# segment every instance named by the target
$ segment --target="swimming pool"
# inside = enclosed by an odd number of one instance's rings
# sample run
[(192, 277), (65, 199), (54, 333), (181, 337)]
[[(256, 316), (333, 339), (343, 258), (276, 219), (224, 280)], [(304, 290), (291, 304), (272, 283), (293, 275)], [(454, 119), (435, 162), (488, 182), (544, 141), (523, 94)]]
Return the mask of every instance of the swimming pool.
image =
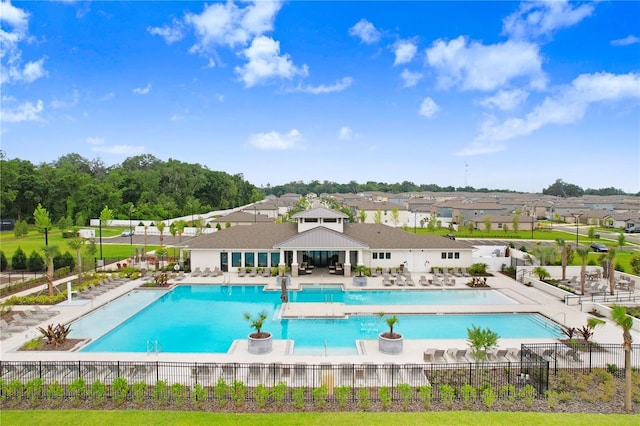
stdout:
[[(88, 352), (146, 352), (157, 347), (161, 352), (206, 353), (226, 353), (235, 339), (245, 339), (251, 330), (243, 317), (244, 312), (254, 313), (264, 310), (270, 315), (263, 329), (272, 333), (274, 339), (294, 339), (295, 353), (324, 352), (325, 346), (329, 353), (356, 353), (355, 341), (361, 339), (376, 339), (378, 333), (387, 329), (383, 321), (374, 316), (353, 316), (347, 319), (280, 319), (277, 314), (280, 304), (280, 292), (264, 292), (261, 286), (179, 286), (159, 297), (110, 331), (82, 350)], [(466, 328), (473, 324), (491, 328), (503, 338), (555, 338), (560, 336), (559, 328), (538, 314), (482, 314), (478, 315), (401, 315), (398, 329), (408, 339), (426, 339), (467, 338)], [(110, 313), (109, 306), (115, 305), (113, 309), (118, 311), (118, 303), (129, 303), (136, 297), (146, 298), (144, 290), (130, 293), (97, 312), (84, 317), (72, 325), (72, 330), (92, 329), (92, 323), (98, 324), (106, 322), (115, 326), (123, 317)], [(74, 331), (74, 337), (85, 337)]]

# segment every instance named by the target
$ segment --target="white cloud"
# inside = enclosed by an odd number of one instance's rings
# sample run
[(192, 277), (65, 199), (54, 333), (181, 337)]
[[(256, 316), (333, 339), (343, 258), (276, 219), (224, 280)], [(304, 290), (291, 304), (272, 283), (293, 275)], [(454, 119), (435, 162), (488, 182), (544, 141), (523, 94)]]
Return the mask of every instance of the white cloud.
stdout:
[(187, 13), (184, 20), (186, 24), (193, 26), (198, 41), (191, 51), (207, 52), (217, 45), (225, 45), (232, 47), (239, 45), (244, 46), (254, 37), (273, 30), (274, 19), (281, 6), (280, 1), (257, 1), (244, 8), (240, 8), (232, 1), (210, 5), (206, 5), (202, 13), (198, 14)]
[(134, 88), (133, 91), (134, 94), (145, 95), (150, 93), (152, 86), (152, 84), (151, 83), (147, 83), (149, 84), (145, 87), (138, 88)]
[(246, 87), (250, 87), (276, 77), (290, 79), (298, 75), (304, 76), (308, 75), (308, 68), (305, 64), (301, 67), (295, 66), (291, 60), (288, 54), (280, 56), (280, 47), (279, 43), (271, 38), (264, 36), (260, 36), (255, 38), (247, 49), (243, 50), (242, 55), (246, 57), (248, 61), (245, 65), (236, 67), (235, 70), (240, 76)]
[(509, 118), (501, 122), (490, 115), (483, 125), (480, 134), (471, 146), (460, 152), (465, 155), (489, 152), (488, 149), (505, 148), (503, 142), (513, 138), (530, 134), (543, 127), (552, 124), (559, 125), (575, 123), (581, 120), (591, 104), (601, 102), (615, 102), (630, 98), (640, 101), (640, 74), (632, 73), (621, 75), (606, 73), (597, 73), (593, 74), (583, 74), (574, 79), (570, 85), (562, 87), (555, 95), (546, 98), (528, 114), (521, 118), (517, 117)]
[(148, 27), (147, 30), (150, 34), (160, 36), (164, 39), (167, 44), (172, 44), (180, 40), (184, 37), (183, 29), (184, 26), (180, 20), (174, 19), (171, 25), (166, 25), (162, 27)]
[(416, 72), (409, 71), (408, 69), (404, 69), (401, 73), (401, 77), (403, 81), (403, 87), (412, 87), (416, 85), (423, 77), (423, 74)]
[(352, 139), (353, 135), (353, 131), (350, 127), (346, 126), (342, 126), (339, 131), (339, 140), (348, 140)]
[(79, 92), (76, 88), (72, 93), (70, 99), (62, 100), (55, 98), (51, 103), (51, 107), (55, 109), (66, 108), (72, 107), (77, 105), (79, 100)]
[(578, 23), (587, 17), (591, 16), (595, 7), (594, 3), (571, 4), (565, 0), (555, 0), (551, 1), (527, 1), (520, 3), (519, 10), (503, 19), (503, 33), (509, 35), (511, 39), (525, 40), (535, 38), (541, 36), (549, 36), (556, 30), (572, 26)]
[(417, 52), (417, 46), (413, 41), (407, 40), (396, 42), (396, 44), (393, 47), (395, 56), (394, 65), (399, 65), (407, 63), (411, 61), (415, 56)]
[(125, 156), (130, 156), (137, 155), (141, 154), (145, 152), (145, 146), (135, 146), (123, 144), (121, 145), (111, 145), (113, 146), (104, 145), (104, 140), (102, 144), (95, 145), (90, 149), (95, 152), (118, 155)]
[(175, 114), (175, 113), (171, 115), (169, 119), (171, 121), (180, 121), (184, 120), (185, 116), (180, 114)]
[(621, 39), (612, 40), (611, 43), (612, 46), (625, 46), (640, 43), (640, 38), (636, 36), (632, 35), (630, 35), (626, 37)]
[(28, 30), (29, 14), (23, 10), (12, 5), (10, 1), (0, 1), (0, 22), (4, 24), (4, 28), (0, 28), (0, 84), (15, 83), (30, 83), (47, 75), (47, 73), (44, 69), (44, 58), (34, 61), (29, 61), (23, 66), (22, 52), (18, 45), (24, 41), (29, 41)]
[(380, 33), (371, 22), (363, 18), (354, 25), (354, 26), (349, 29), (349, 33), (351, 36), (360, 38), (363, 43), (370, 44), (376, 43), (379, 40), (381, 35)]
[(32, 103), (27, 101), (20, 105), (14, 109), (8, 109), (3, 106), (0, 116), (1, 120), (7, 122), (37, 121), (41, 120), (40, 114), (44, 108), (42, 100), (38, 100), (35, 105)]
[(438, 106), (432, 98), (426, 97), (422, 102), (420, 106), (419, 113), (422, 116), (429, 118), (433, 117), (439, 110)]
[(4, 22), (8, 24), (17, 30), (26, 31), (28, 23), (29, 14), (23, 10), (16, 7), (12, 5), (10, 1), (1, 0), (0, 5), (0, 22)]
[(315, 94), (322, 94), (342, 91), (348, 88), (352, 85), (352, 77), (345, 77), (331, 85), (326, 85), (310, 86), (312, 85), (304, 86), (298, 86), (297, 90), (303, 92)]
[(528, 96), (528, 92), (520, 89), (513, 90), (501, 90), (494, 95), (483, 99), (480, 101), (480, 105), (490, 108), (497, 108), (501, 110), (512, 110), (526, 100)]
[(114, 99), (116, 96), (114, 92), (109, 92), (100, 98), (99, 100), (105, 102), (103, 101), (108, 101)]
[(448, 42), (441, 39), (437, 40), (426, 50), (427, 63), (437, 71), (437, 80), (439, 87), (446, 89), (457, 86), (464, 90), (494, 90), (516, 79), (524, 79), (534, 88), (543, 88), (546, 84), (546, 78), (542, 70), (542, 59), (539, 52), (539, 47), (533, 43), (509, 41), (499, 44), (487, 45), (467, 40), (464, 36), (460, 36)]
[(104, 138), (98, 137), (87, 137), (85, 140), (88, 144), (97, 146), (98, 145), (103, 145), (105, 141)]
[(302, 137), (300, 133), (297, 129), (292, 129), (291, 131), (285, 134), (281, 134), (275, 131), (273, 131), (266, 133), (259, 133), (251, 135), (249, 139), (249, 144), (257, 149), (266, 150), (286, 150), (298, 147), (300, 142), (302, 141)]

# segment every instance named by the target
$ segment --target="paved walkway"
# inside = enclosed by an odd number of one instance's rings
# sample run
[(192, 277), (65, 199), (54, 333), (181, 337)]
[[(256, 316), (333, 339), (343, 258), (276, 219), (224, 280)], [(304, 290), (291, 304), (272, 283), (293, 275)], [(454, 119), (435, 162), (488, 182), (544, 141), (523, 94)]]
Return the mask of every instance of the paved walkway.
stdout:
[[(45, 361), (64, 360), (177, 361), (200, 362), (266, 362), (351, 363), (374, 362), (418, 363), (423, 361), (423, 350), (433, 347), (443, 349), (468, 347), (465, 339), (445, 339), (431, 340), (405, 339), (403, 353), (396, 355), (384, 355), (377, 350), (377, 339), (360, 341), (358, 355), (294, 355), (290, 353), (291, 341), (274, 340), (273, 352), (265, 355), (248, 355), (246, 339), (239, 339), (233, 344), (228, 353), (194, 354), (172, 353), (100, 353), (78, 352), (26, 352), (17, 350), (23, 343), (41, 335), (34, 326), (25, 332), (13, 335), (2, 341), (0, 360), (40, 360)], [(429, 314), (503, 312), (538, 312), (561, 324), (577, 327), (585, 325), (589, 316), (577, 306), (567, 306), (559, 299), (497, 273), (494, 277), (487, 278), (490, 286), (519, 303), (507, 305), (423, 305), (349, 306), (337, 303), (289, 303), (283, 310), (283, 315), (290, 317), (309, 316), (318, 317), (384, 312), (388, 314), (420, 313)], [(73, 300), (72, 304), (66, 302), (49, 308), (59, 313), (40, 325), (68, 323), (115, 299), (140, 286), (142, 280), (127, 281), (118, 287), (90, 300)], [(419, 285), (412, 287), (383, 287), (382, 278), (368, 278), (367, 287), (354, 287), (350, 277), (315, 274), (292, 278), (292, 288), (296, 289), (308, 284), (318, 285), (336, 284), (348, 289), (368, 290), (375, 289), (398, 291), (408, 290), (443, 291), (442, 287), (423, 287)], [(239, 277), (233, 273), (226, 273), (217, 277), (189, 277), (174, 283), (195, 285), (226, 284), (262, 284), (272, 289), (279, 290), (274, 277)], [(605, 325), (595, 330), (594, 340), (600, 343), (621, 343), (622, 331), (609, 320)], [(536, 343), (555, 342), (555, 339), (499, 339), (500, 348), (518, 347), (523, 343)], [(453, 288), (466, 289), (467, 278), (457, 277), (455, 287), (445, 287), (444, 290)], [(640, 333), (633, 331), (632, 335), (635, 342), (640, 341)], [(15, 306), (15, 310), (30, 309), (26, 306)], [(412, 274), (416, 284), (421, 274)], [(75, 278), (71, 277), (60, 281), (64, 282)]]

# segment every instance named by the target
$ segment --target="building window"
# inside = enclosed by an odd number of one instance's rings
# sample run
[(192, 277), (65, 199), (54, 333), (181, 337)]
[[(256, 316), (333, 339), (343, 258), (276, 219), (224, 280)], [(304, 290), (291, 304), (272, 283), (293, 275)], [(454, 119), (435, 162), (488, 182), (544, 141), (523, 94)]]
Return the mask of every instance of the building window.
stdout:
[(267, 267), (268, 265), (267, 261), (268, 257), (266, 252), (259, 252), (258, 255), (258, 267)]
[(442, 252), (441, 255), (441, 259), (446, 259), (447, 257), (446, 252)]
[(378, 255), (379, 259), (383, 259), (385, 258), (385, 254), (382, 252), (381, 251)]
[(449, 252), (448, 254), (447, 252), (447, 257), (448, 259), (452, 259), (453, 257), (453, 252)]
[(280, 253), (278, 252), (272, 252), (271, 255), (271, 267), (278, 267), (279, 265), (280, 257)]
[(373, 255), (373, 259), (378, 259), (378, 254), (377, 252), (373, 252), (372, 255)]
[(238, 252), (232, 252), (232, 267), (240, 267), (242, 266), (241, 261), (242, 257), (242, 253)]
[(336, 223), (337, 221), (337, 219), (335, 218), (326, 218), (322, 221), (325, 223)]
[(318, 219), (316, 218), (305, 218), (304, 221), (306, 223), (317, 223), (318, 221)]
[(388, 252), (386, 254), (386, 259), (391, 259), (391, 254), (392, 253)]
[(247, 267), (251, 267), (255, 266), (255, 256), (253, 252), (249, 252), (245, 253), (245, 266)]
[(503, 224), (502, 223), (498, 223), (498, 229), (502, 229), (503, 228)]
[(460, 257), (460, 253), (459, 252), (455, 252), (454, 254), (454, 258), (457, 259), (461, 258)]

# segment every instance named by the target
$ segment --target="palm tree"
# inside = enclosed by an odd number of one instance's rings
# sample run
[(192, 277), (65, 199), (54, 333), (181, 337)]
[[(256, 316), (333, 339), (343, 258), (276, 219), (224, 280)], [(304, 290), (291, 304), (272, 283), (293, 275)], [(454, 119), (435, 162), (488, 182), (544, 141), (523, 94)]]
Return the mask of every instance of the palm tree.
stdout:
[(163, 232), (166, 226), (167, 225), (163, 222), (161, 221), (156, 224), (156, 226), (157, 228), (160, 233), (160, 245), (162, 248), (163, 244), (163, 238), (164, 240)]
[(46, 275), (48, 287), (48, 292), (49, 296), (53, 296), (53, 277), (54, 271), (53, 258), (57, 255), (59, 251), (57, 246), (51, 245), (47, 245), (42, 248), (47, 266), (47, 271)]
[(566, 244), (564, 239), (560, 238), (559, 237), (556, 241), (557, 246), (561, 248), (561, 260), (562, 280), (566, 280), (566, 271), (568, 255), (567, 248), (567, 244)]
[(366, 212), (364, 209), (359, 211), (359, 215), (360, 223), (365, 223), (367, 216)]
[(632, 392), (631, 373), (631, 361), (632, 339), (630, 331), (633, 325), (633, 320), (631, 316), (627, 315), (625, 307), (619, 306), (614, 306), (612, 309), (612, 318), (617, 325), (623, 329), (623, 347), (625, 354), (625, 386), (624, 405), (627, 412), (631, 412), (631, 396)]
[(580, 281), (581, 295), (584, 295), (584, 289), (586, 277), (586, 265), (589, 252), (588, 249), (584, 248), (578, 248), (576, 251), (578, 255), (581, 259), (581, 266)]
[(81, 282), (82, 278), (82, 262), (81, 249), (84, 244), (85, 240), (79, 237), (69, 239), (68, 244), (70, 248), (76, 251), (77, 259), (77, 267), (78, 281)]
[(266, 338), (270, 335), (268, 333), (264, 333), (261, 331), (265, 321), (269, 317), (265, 311), (262, 311), (253, 318), (250, 313), (244, 313), (244, 318), (250, 322), (250, 327), (256, 330), (256, 332), (250, 336), (257, 339)]
[(608, 252), (606, 256), (607, 260), (608, 275), (610, 295), (614, 295), (615, 291), (614, 292), (615, 286), (615, 268), (614, 270), (615, 262), (614, 264), (616, 254), (615, 249), (611, 248)]

